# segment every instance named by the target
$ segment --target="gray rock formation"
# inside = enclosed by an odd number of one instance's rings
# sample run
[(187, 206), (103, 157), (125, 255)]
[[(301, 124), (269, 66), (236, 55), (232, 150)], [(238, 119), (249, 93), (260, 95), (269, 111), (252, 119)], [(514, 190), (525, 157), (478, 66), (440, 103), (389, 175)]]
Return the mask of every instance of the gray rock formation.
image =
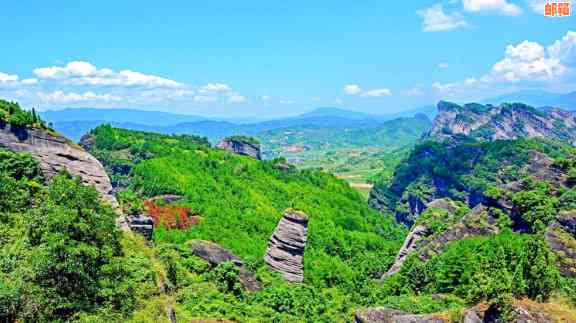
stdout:
[(358, 323), (447, 323), (447, 320), (438, 316), (432, 315), (418, 315), (410, 314), (397, 310), (381, 307), (362, 309), (355, 312), (355, 322)]
[(260, 144), (254, 139), (249, 137), (239, 136), (231, 136), (233, 137), (228, 137), (221, 140), (216, 147), (222, 149), (229, 151), (236, 154), (247, 156), (260, 160), (261, 160), (261, 151)]
[(225, 262), (233, 262), (239, 269), (239, 279), (243, 286), (249, 291), (256, 291), (261, 288), (260, 284), (253, 274), (248, 271), (242, 260), (231, 252), (212, 242), (203, 240), (191, 240), (186, 243), (193, 254), (205, 260), (213, 266), (216, 266)]
[(426, 261), (433, 256), (441, 253), (448, 243), (474, 236), (482, 236), (499, 233), (499, 229), (496, 223), (497, 219), (493, 217), (491, 213), (484, 205), (480, 204), (463, 217), (461, 221), (447, 230), (422, 241), (417, 247), (417, 254), (421, 261)]
[(269, 241), (268, 247), (264, 258), (265, 262), (275, 271), (279, 272), (287, 282), (302, 282), (304, 279), (303, 260), (307, 237), (308, 216), (299, 211), (288, 209), (280, 220), (274, 232)]
[(56, 175), (60, 170), (67, 170), (70, 174), (80, 177), (84, 185), (93, 186), (99, 191), (103, 198), (115, 208), (119, 205), (111, 192), (112, 188), (109, 178), (101, 164), (96, 158), (62, 136), (44, 130), (15, 127), (4, 123), (0, 125), (0, 146), (9, 150), (19, 152), (26, 152), (31, 154), (39, 161), (42, 172), (45, 178), (48, 179)]
[[(384, 279), (398, 272), (409, 255), (415, 253), (421, 261), (425, 261), (434, 255), (441, 253), (448, 243), (474, 236), (479, 236), (497, 233), (499, 229), (496, 224), (496, 219), (492, 217), (488, 209), (484, 206), (480, 204), (472, 210), (457, 223), (443, 232), (433, 234), (425, 225), (419, 224), (413, 227), (406, 238), (396, 258), (394, 263), (386, 273), (381, 277)], [(428, 205), (444, 206), (448, 208), (450, 204), (446, 201), (437, 201)]]
[(422, 225), (415, 225), (411, 230), (405, 240), (393, 264), (389, 269), (383, 276), (382, 278), (388, 277), (396, 273), (401, 269), (403, 264), (409, 255), (416, 251), (418, 247), (419, 242), (428, 237), (431, 233), (428, 228)]
[(557, 216), (556, 221), (551, 224), (547, 229), (545, 233), (545, 239), (551, 250), (555, 252), (557, 260), (558, 267), (563, 274), (569, 277), (576, 277), (576, 211), (571, 211), (569, 212), (563, 212)]
[(129, 228), (134, 232), (138, 233), (144, 236), (148, 240), (152, 240), (154, 225), (154, 220), (149, 216), (142, 214), (137, 214), (139, 215), (126, 216), (127, 223)]
[(450, 102), (440, 101), (438, 105), (438, 114), (428, 135), (430, 137), (440, 139), (453, 138), (457, 136), (463, 136), (486, 140), (530, 138), (545, 138), (565, 140), (575, 143), (576, 139), (576, 114), (556, 108), (544, 110), (539, 110), (521, 103), (503, 104), (499, 106), (485, 105), (473, 103), (461, 106)]

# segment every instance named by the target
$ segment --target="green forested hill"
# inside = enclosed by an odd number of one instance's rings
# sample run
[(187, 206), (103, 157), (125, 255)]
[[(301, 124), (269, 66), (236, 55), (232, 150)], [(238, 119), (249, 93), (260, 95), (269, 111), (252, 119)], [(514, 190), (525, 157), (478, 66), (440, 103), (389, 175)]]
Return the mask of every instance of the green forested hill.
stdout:
[[(123, 180), (116, 182), (124, 185), (126, 190), (119, 195), (120, 202), (132, 210), (139, 200), (162, 194), (178, 194), (185, 197), (177, 204), (188, 208), (200, 219), (199, 223), (184, 230), (156, 229), (155, 244), (159, 247), (182, 248), (189, 239), (213, 240), (237, 254), (255, 270), (264, 269), (263, 256), (270, 237), (285, 208), (297, 208), (310, 216), (308, 240), (304, 261), (305, 267), (305, 285), (296, 289), (310, 290), (301, 295), (290, 287), (281, 287), (273, 293), (297, 293), (278, 297), (312, 297), (309, 302), (322, 302), (315, 297), (330, 297), (333, 310), (320, 305), (299, 309), (290, 306), (277, 308), (279, 317), (292, 317), (298, 320), (309, 314), (317, 320), (344, 320), (355, 305), (374, 302), (370, 297), (375, 278), (391, 264), (405, 231), (392, 220), (369, 208), (358, 192), (350, 188), (346, 182), (320, 171), (301, 171), (289, 166), (281, 159), (260, 161), (211, 148), (197, 138), (149, 134), (101, 126), (90, 133), (91, 150), (115, 176), (123, 176)], [(248, 319), (257, 314), (253, 312), (241, 314), (238, 307), (218, 310), (205, 309), (196, 315), (234, 317)], [(193, 302), (214, 302), (208, 299), (197, 299)], [(210, 296), (225, 299), (230, 296)], [(238, 302), (248, 302), (241, 297)], [(329, 310), (334, 314), (322, 313)]]

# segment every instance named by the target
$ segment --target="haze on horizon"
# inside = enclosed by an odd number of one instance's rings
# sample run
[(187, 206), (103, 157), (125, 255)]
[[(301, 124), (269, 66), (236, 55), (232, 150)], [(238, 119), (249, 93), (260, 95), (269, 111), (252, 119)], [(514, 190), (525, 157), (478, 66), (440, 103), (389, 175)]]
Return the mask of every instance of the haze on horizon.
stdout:
[(199, 3), (180, 1), (168, 3), (114, 2), (106, 0), (96, 4), (84, 3), (25, 1), (1, 3), (0, 10), (6, 18), (0, 22), (0, 38), (5, 46), (0, 63), (0, 98), (20, 101), (25, 106), (34, 106), (41, 110), (81, 107), (106, 108), (131, 108), (208, 116), (247, 117), (272, 117), (300, 114), (321, 106), (331, 106), (378, 114), (388, 114), (432, 104), (441, 99), (472, 101), (517, 91), (536, 89), (564, 93), (576, 90), (576, 35), (573, 17), (551, 18), (542, 16), (542, 0), (489, 0), (395, 2), (370, 1), (339, 3), (325, 0), (313, 2), (297, 1), (282, 4), (266, 1)]

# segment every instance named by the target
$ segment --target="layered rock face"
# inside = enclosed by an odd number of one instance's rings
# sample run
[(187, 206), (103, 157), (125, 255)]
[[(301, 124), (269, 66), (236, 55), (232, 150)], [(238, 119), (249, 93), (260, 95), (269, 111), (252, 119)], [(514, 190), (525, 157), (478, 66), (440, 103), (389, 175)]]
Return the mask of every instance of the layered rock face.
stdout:
[(225, 138), (218, 143), (217, 148), (223, 149), (231, 152), (237, 154), (251, 157), (256, 159), (261, 160), (261, 151), (260, 144), (253, 140), (248, 140), (250, 139), (238, 136), (231, 137)]
[(286, 281), (299, 283), (304, 281), (303, 260), (307, 237), (308, 216), (301, 212), (289, 209), (285, 211), (283, 216), (277, 225), (276, 229), (269, 241), (268, 247), (264, 258), (265, 262), (275, 271), (279, 272)]
[(241, 259), (231, 252), (212, 242), (203, 240), (191, 240), (186, 243), (193, 254), (203, 259), (212, 265), (215, 266), (225, 262), (233, 262), (239, 269), (239, 279), (243, 286), (249, 291), (256, 291), (261, 288), (260, 284), (253, 274), (248, 271)]
[(509, 104), (503, 104), (499, 106), (485, 105), (473, 103), (461, 106), (450, 102), (440, 101), (438, 105), (438, 114), (433, 123), (433, 126), (427, 136), (438, 139), (445, 139), (457, 136), (463, 136), (486, 140), (530, 138), (547, 138), (570, 141), (573, 145), (576, 144), (576, 114), (556, 108), (544, 110), (538, 110), (532, 107), (519, 103)]
[(69, 142), (63, 137), (59, 135), (50, 133), (44, 130), (15, 127), (5, 123), (0, 125), (0, 146), (9, 150), (19, 152), (27, 152), (34, 156), (39, 162), (43, 175), (48, 179), (56, 175), (60, 170), (67, 170), (71, 175), (78, 176), (82, 179), (83, 184), (95, 187), (106, 201), (116, 208), (118, 204), (115, 198), (112, 194), (112, 188), (109, 178), (100, 162), (90, 154), (79, 147)]

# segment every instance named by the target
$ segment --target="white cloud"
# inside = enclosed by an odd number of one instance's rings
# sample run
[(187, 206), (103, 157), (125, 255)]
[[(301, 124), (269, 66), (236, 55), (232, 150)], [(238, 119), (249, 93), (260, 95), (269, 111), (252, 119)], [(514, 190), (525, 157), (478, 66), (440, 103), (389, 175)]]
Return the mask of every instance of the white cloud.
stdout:
[(13, 75), (0, 72), (0, 83), (17, 83), (19, 79), (18, 75)]
[(509, 2), (506, 0), (463, 0), (463, 7), (465, 11), (472, 12), (483, 12), (481, 11), (494, 12), (500, 14), (513, 16), (515, 15), (519, 15), (522, 13), (522, 9), (518, 6)]
[(524, 41), (515, 46), (511, 45), (507, 46), (504, 59), (503, 59), (492, 66), (491, 76), (498, 80), (502, 80), (514, 82), (524, 80), (532, 81), (537, 80), (553, 80), (564, 74), (568, 68), (561, 63), (559, 58), (546, 55), (546, 52), (543, 46), (535, 42)]
[(284, 104), (288, 105), (293, 104), (296, 102), (292, 100), (280, 100), (279, 102), (280, 104)]
[(458, 13), (454, 13), (450, 14), (445, 13), (441, 4), (437, 4), (423, 10), (417, 12), (423, 19), (423, 30), (426, 32), (435, 32), (448, 31), (469, 26), (463, 18), (462, 15)]
[(55, 91), (50, 93), (38, 92), (37, 94), (41, 101), (48, 103), (55, 103), (59, 104), (66, 103), (73, 103), (89, 101), (102, 101), (106, 102), (115, 101), (119, 101), (123, 99), (118, 96), (110, 94), (97, 94), (90, 91), (82, 93), (68, 92), (68, 93), (61, 91)]
[(67, 84), (78, 85), (109, 86), (123, 86), (127, 87), (138, 86), (150, 88), (160, 87), (169, 88), (175, 88), (184, 86), (176, 81), (161, 77), (128, 70), (124, 70), (117, 72), (108, 68), (99, 69), (91, 63), (83, 61), (74, 61), (68, 63), (64, 66), (57, 66), (38, 68), (34, 69), (34, 73), (38, 78), (62, 81)]
[(27, 85), (36, 85), (38, 82), (39, 81), (35, 78), (27, 78), (29, 79), (25, 79), (21, 81), (22, 84)]
[(344, 86), (344, 92), (349, 95), (354, 95), (358, 94), (362, 92), (362, 88), (359, 85), (355, 84), (348, 84)]
[(261, 100), (264, 101), (268, 101), (272, 98), (271, 97), (267, 95), (263, 95), (262, 97), (261, 95)]
[(557, 59), (566, 64), (572, 65), (576, 63), (576, 32), (572, 31), (568, 31), (566, 35), (560, 40), (556, 40), (552, 45), (548, 47), (548, 50), (550, 57)]
[(489, 72), (479, 77), (469, 77), (461, 82), (446, 83), (434, 82), (431, 88), (443, 94), (469, 93), (481, 90), (491, 91), (493, 95), (503, 90), (507, 86), (515, 86), (517, 90), (528, 84), (542, 88), (570, 83), (570, 75), (575, 75), (576, 51), (576, 32), (568, 31), (564, 36), (547, 47), (535, 42), (525, 40), (515, 45), (508, 45), (505, 50), (504, 57), (492, 66)]
[(528, 4), (533, 11), (542, 15), (544, 14), (544, 9), (547, 2), (547, 0), (527, 0)]
[(242, 103), (246, 102), (246, 97), (243, 96), (236, 93), (233, 94), (228, 97), (228, 102), (231, 103)]
[(231, 87), (229, 85), (221, 83), (209, 83), (205, 85), (200, 87), (198, 91), (201, 93), (226, 93), (231, 91)]
[(449, 64), (447, 63), (439, 63), (438, 66), (438, 68), (442, 69), (446, 69), (449, 68)]
[(392, 93), (389, 89), (385, 88), (381, 88), (383, 89), (375, 89), (363, 92), (361, 95), (363, 97), (381, 97), (388, 96), (392, 95)]

